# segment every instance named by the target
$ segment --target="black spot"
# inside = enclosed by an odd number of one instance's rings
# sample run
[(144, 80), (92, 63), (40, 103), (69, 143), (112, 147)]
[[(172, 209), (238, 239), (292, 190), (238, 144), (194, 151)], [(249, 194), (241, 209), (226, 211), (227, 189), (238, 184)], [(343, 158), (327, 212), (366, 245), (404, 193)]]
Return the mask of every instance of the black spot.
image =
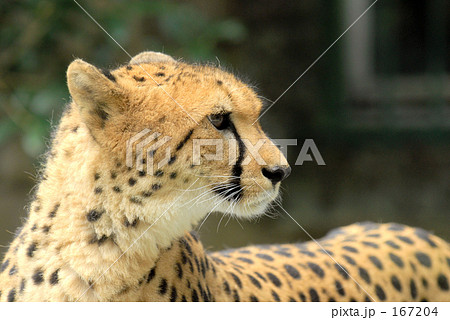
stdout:
[(44, 226), (43, 228), (42, 226), (42, 230), (44, 233), (48, 233), (51, 227), (52, 226)]
[(183, 245), (187, 251), (190, 256), (192, 256), (193, 252), (191, 247), (189, 243), (184, 239), (180, 239), (179, 241), (181, 245)]
[(310, 296), (311, 300), (311, 302), (320, 302), (320, 299), (318, 294), (316, 290), (312, 288), (310, 288), (309, 291)]
[(367, 283), (369, 284), (371, 283), (371, 279), (369, 274), (368, 274), (367, 270), (361, 267), (359, 269), (359, 274), (362, 279)]
[(183, 263), (183, 265), (187, 263), (187, 258), (184, 252), (185, 251), (181, 251), (182, 265)]
[(292, 278), (296, 279), (300, 279), (300, 274), (296, 268), (288, 264), (285, 264), (284, 267), (285, 269)]
[(237, 290), (233, 290), (233, 297), (235, 302), (239, 302), (240, 300), (239, 294), (238, 294)]
[(337, 291), (339, 295), (344, 296), (345, 296), (345, 291), (340, 281), (336, 280), (335, 282), (335, 286)]
[(179, 264), (181, 263), (176, 263), (175, 267), (174, 267), (176, 272), (179, 279), (182, 279), (183, 275), (183, 270), (181, 265)]
[(51, 285), (56, 285), (59, 281), (58, 272), (59, 274), (59, 269), (56, 270), (56, 271), (51, 274), (49, 281)]
[(325, 277), (324, 276), (324, 272), (322, 268), (318, 265), (314, 263), (310, 262), (308, 262), (309, 269), (310, 267), (312, 271), (321, 278)]
[(56, 204), (53, 209), (49, 214), (50, 219), (51, 218), (54, 218), (55, 217), (57, 212), (60, 205), (61, 204)]
[(356, 263), (354, 259), (349, 256), (345, 255), (342, 255), (342, 256), (348, 263), (352, 265), (356, 265)]
[(136, 183), (137, 182), (136, 179), (132, 178), (129, 178), (128, 183), (130, 186), (134, 186)]
[(102, 215), (105, 211), (103, 210), (90, 210), (86, 217), (89, 222), (94, 222), (100, 219)]
[(113, 171), (112, 172), (111, 170), (110, 175), (112, 179), (116, 179), (117, 177), (117, 172)]
[(157, 72), (159, 73), (155, 73), (155, 76), (160, 77), (164, 77), (165, 75), (165, 73), (161, 72)]
[(188, 133), (178, 145), (177, 144), (176, 151), (177, 151), (181, 149), (186, 143), (190, 138), (193, 133), (193, 130), (190, 130)]
[(148, 283), (154, 278), (156, 273), (155, 272), (156, 267), (153, 267), (149, 272), (147, 276), (147, 283)]
[(306, 255), (310, 257), (314, 257), (316, 256), (313, 252), (305, 250), (300, 250), (299, 252)]
[(199, 297), (197, 292), (194, 288), (192, 291), (192, 300), (193, 302), (197, 302), (199, 301)]
[(159, 291), (160, 295), (164, 295), (167, 291), (168, 284), (167, 286), (167, 280), (163, 278), (162, 278), (159, 285)]
[(423, 278), (422, 279), (422, 283), (425, 288), (428, 288), (428, 283), (427, 279)]
[(238, 286), (240, 288), (242, 288), (242, 283), (239, 277), (235, 275), (236, 274), (230, 272), (230, 274), (235, 282)]
[(31, 229), (31, 231), (35, 231), (37, 229), (37, 225), (35, 224), (34, 224)]
[(135, 196), (132, 196), (129, 198), (130, 202), (131, 202), (138, 205), (142, 205), (142, 201), (139, 197)]
[(138, 223), (139, 219), (137, 218), (136, 218), (130, 223), (128, 219), (125, 217), (124, 221), (124, 225), (127, 227), (136, 227)]
[(358, 250), (356, 248), (349, 246), (345, 246), (341, 249), (354, 253), (358, 253)]
[(273, 252), (275, 253), (282, 256), (289, 257), (293, 257), (291, 256), (293, 255), (288, 252), (280, 250), (275, 251)]
[(252, 283), (254, 285), (258, 288), (261, 289), (262, 287), (259, 281), (254, 277), (250, 275), (248, 275), (248, 277)]
[(426, 254), (422, 252), (416, 252), (415, 256), (420, 263), (421, 264), (426, 267), (430, 268), (431, 266), (431, 261), (430, 257)]
[(43, 271), (39, 269), (38, 270), (37, 269), (33, 275), (32, 274), (32, 279), (36, 285), (37, 285), (41, 284), (44, 280), (43, 275)]
[(133, 77), (134, 80), (140, 82), (144, 82), (145, 80), (145, 78), (143, 77), (137, 77), (135, 74)]
[(256, 276), (258, 277), (265, 282), (267, 281), (264, 276), (262, 276), (259, 272), (255, 272)]
[(250, 296), (250, 301), (253, 302), (259, 302), (259, 300), (257, 299), (258, 298), (253, 295)]
[(306, 296), (301, 292), (299, 292), (299, 297), (302, 302), (306, 302)]
[(37, 247), (37, 243), (35, 242), (33, 242), (27, 249), (27, 256), (29, 257), (33, 257), (35, 250), (36, 252)]
[(400, 246), (398, 245), (394, 242), (390, 240), (388, 240), (384, 242), (386, 243), (386, 244), (394, 249), (400, 249)]
[(221, 80), (217, 80), (217, 84), (220, 85), (224, 84), (223, 83)]
[(386, 295), (383, 289), (377, 284), (375, 287), (375, 291), (377, 296), (381, 301), (385, 301), (386, 299)]
[(150, 197), (153, 193), (150, 191), (144, 191), (143, 193), (142, 191), (142, 196), (145, 197)]
[(270, 273), (267, 273), (267, 275), (269, 279), (275, 286), (279, 287), (281, 286), (281, 282), (280, 282), (279, 278), (272, 273), (268, 272)]
[(397, 231), (402, 231), (406, 228), (404, 226), (399, 224), (393, 223), (392, 222), (388, 228), (388, 230)]
[(174, 156), (173, 156), (169, 159), (168, 164), (171, 165), (176, 161), (177, 157), (175, 154)]
[(97, 194), (98, 194), (102, 193), (103, 189), (101, 187), (97, 187), (94, 189), (94, 193)]
[(23, 279), (21, 281), (20, 290), (21, 294), (25, 289), (25, 285), (26, 285), (25, 279)]
[(158, 177), (162, 177), (164, 175), (164, 171), (160, 170), (156, 170), (158, 171), (155, 171), (154, 176)]
[(177, 173), (176, 172), (172, 172), (170, 175), (170, 179), (175, 179), (177, 177)]
[(173, 285), (171, 288), (170, 298), (170, 302), (175, 302), (177, 299), (177, 291), (175, 287)]
[(378, 244), (371, 242), (367, 241), (363, 241), (362, 244), (369, 247), (375, 248), (379, 248)]
[(394, 263), (395, 264), (399, 267), (402, 268), (404, 267), (404, 263), (402, 259), (398, 256), (392, 253), (389, 253), (389, 256), (390, 258)]
[(16, 293), (16, 288), (15, 290), (14, 288), (10, 290), (7, 297), (7, 301), (9, 302), (13, 302), (15, 301)]
[(100, 174), (99, 173), (95, 173), (94, 178), (96, 180), (98, 180), (100, 178)]
[(236, 259), (250, 264), (251, 264), (255, 263), (250, 259), (243, 257), (239, 257)]
[(397, 291), (401, 292), (402, 290), (402, 286), (400, 280), (396, 277), (398, 276), (392, 275), (391, 280), (391, 282), (393, 286)]
[(375, 234), (371, 234), (365, 235), (368, 237), (375, 238), (379, 238), (381, 235), (377, 233), (373, 233)]
[(335, 267), (339, 274), (345, 279), (349, 279), (349, 275), (348, 272), (345, 267), (342, 266), (338, 264), (335, 264)]
[(121, 192), (121, 190), (119, 186), (114, 186), (113, 189), (114, 192), (119, 193)]
[(449, 285), (448, 280), (446, 276), (442, 274), (441, 274), (438, 276), (437, 283), (440, 289), (444, 291), (448, 291), (449, 289)]
[(138, 175), (141, 177), (145, 176), (146, 174), (146, 172), (144, 171), (138, 171)]
[(152, 190), (156, 191), (160, 189), (161, 189), (161, 184), (153, 184), (152, 186)]
[(410, 282), (410, 287), (411, 297), (414, 299), (418, 298), (417, 297), (417, 287), (415, 282), (412, 278)]
[(272, 256), (271, 258), (271, 256), (266, 254), (259, 253), (255, 255), (257, 256), (257, 257), (267, 261), (272, 261), (274, 260)]
[(414, 243), (410, 238), (405, 236), (399, 236), (401, 235), (397, 236), (398, 239), (408, 244), (412, 244)]
[(436, 243), (430, 239), (430, 233), (426, 231), (423, 229), (417, 228), (414, 233), (419, 238), (427, 242), (430, 246), (434, 248), (437, 247)]
[(8, 267), (9, 263), (9, 259), (5, 260), (7, 261), (4, 261), (0, 267), (0, 273), (1, 273)]
[(9, 275), (11, 276), (17, 273), (17, 267), (14, 265), (9, 271)]
[(326, 254), (332, 256), (334, 255), (333, 252), (330, 251), (326, 249), (322, 249), (320, 252), (324, 254)]
[(272, 296), (276, 302), (280, 302), (281, 301), (279, 296), (276, 292), (272, 290), (271, 292)]
[(109, 70), (102, 70), (102, 74), (110, 80), (114, 82), (116, 82), (116, 79), (114, 75), (113, 76)]
[(126, 70), (132, 70), (133, 67), (129, 65), (127, 67), (126, 65)]
[(369, 260), (380, 270), (384, 269), (383, 268), (383, 265), (381, 261), (375, 256), (369, 256)]
[(223, 283), (224, 290), (227, 294), (231, 294), (231, 291), (228, 283), (225, 279)]

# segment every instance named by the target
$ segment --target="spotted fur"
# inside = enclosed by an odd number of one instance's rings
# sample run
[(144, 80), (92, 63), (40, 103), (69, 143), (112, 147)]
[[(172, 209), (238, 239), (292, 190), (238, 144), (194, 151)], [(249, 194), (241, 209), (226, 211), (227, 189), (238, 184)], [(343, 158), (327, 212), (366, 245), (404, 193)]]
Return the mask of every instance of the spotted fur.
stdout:
[[(321, 248), (315, 242), (249, 247), (213, 253), (205, 251), (197, 236), (189, 231), (213, 210), (238, 217), (253, 217), (262, 213), (278, 193), (280, 181), (290, 173), (286, 161), (274, 144), (267, 138), (256, 120), (261, 110), (261, 103), (253, 90), (230, 74), (211, 66), (189, 65), (161, 53), (145, 52), (132, 59), (129, 64), (113, 70), (101, 70), (81, 60), (75, 60), (67, 71), (68, 85), (73, 101), (68, 105), (55, 134), (35, 197), (30, 206), (28, 218), (16, 235), (0, 266), (0, 301), (371, 301), (449, 301), (450, 248), (445, 241), (422, 230), (394, 224), (357, 224), (335, 230), (319, 241)], [(134, 151), (133, 166), (127, 166), (126, 152), (128, 140), (146, 128), (172, 139), (162, 148), (154, 149), (146, 145), (141, 159)], [(193, 158), (193, 140), (208, 138), (223, 140), (224, 160), (206, 161), (206, 155), (215, 151), (211, 145), (201, 149), (201, 164), (195, 164)], [(258, 152), (267, 164), (261, 166), (254, 158), (247, 161), (248, 151), (244, 139), (255, 145), (260, 138), (265, 142)], [(157, 163), (164, 158), (168, 146), (170, 154), (167, 163), (152, 174), (137, 168), (135, 161), (140, 160), (142, 164)], [(211, 116), (220, 120), (216, 125)]]

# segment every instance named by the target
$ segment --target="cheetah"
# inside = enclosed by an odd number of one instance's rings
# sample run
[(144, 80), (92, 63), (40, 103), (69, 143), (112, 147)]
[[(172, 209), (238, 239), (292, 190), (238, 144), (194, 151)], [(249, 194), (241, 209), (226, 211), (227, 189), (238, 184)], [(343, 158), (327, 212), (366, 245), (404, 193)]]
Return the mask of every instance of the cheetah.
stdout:
[[(26, 222), (17, 232), (0, 266), (0, 301), (317, 301), (449, 301), (450, 247), (445, 241), (421, 229), (395, 224), (358, 223), (332, 231), (321, 240), (303, 243), (247, 247), (219, 252), (207, 252), (192, 229), (213, 210), (240, 218), (251, 218), (262, 214), (278, 194), (281, 181), (287, 177), (291, 170), (281, 152), (265, 134), (257, 120), (262, 104), (253, 90), (234, 76), (214, 66), (188, 64), (161, 53), (142, 52), (125, 65), (113, 70), (102, 70), (79, 59), (72, 62), (67, 71), (68, 87), (72, 100), (66, 107), (54, 136)], [(150, 173), (127, 163), (127, 142), (145, 129), (160, 134), (155, 140), (168, 136), (172, 138), (158, 148), (147, 148), (139, 154), (136, 146), (132, 146), (133, 157), (147, 164), (155, 164), (167, 158), (167, 163)], [(200, 163), (195, 163), (193, 155), (195, 140), (213, 138), (222, 142), (223, 159), (211, 161), (210, 156), (218, 146), (204, 145), (200, 151)], [(250, 156), (250, 143), (254, 146), (263, 141), (258, 151), (265, 165)]]

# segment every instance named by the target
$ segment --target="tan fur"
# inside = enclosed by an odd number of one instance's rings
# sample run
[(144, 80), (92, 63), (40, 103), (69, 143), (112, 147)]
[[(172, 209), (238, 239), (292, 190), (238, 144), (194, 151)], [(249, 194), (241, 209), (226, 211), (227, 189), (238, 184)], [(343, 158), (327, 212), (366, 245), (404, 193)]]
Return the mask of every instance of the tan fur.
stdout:
[[(224, 212), (239, 217), (253, 217), (263, 213), (268, 204), (278, 195), (279, 183), (274, 184), (261, 173), (262, 166), (250, 157), (245, 160), (240, 180), (243, 196), (237, 201), (226, 201), (211, 190), (213, 186), (227, 183), (240, 148), (232, 143), (233, 131), (215, 129), (206, 116), (228, 112), (238, 135), (255, 145), (260, 138), (265, 141), (259, 152), (267, 167), (282, 166), (287, 162), (278, 149), (264, 134), (259, 124), (251, 125), (260, 114), (261, 103), (252, 89), (229, 74), (214, 67), (185, 64), (161, 53), (145, 52), (134, 58), (129, 64), (106, 73), (81, 60), (75, 60), (68, 68), (67, 76), (69, 89), (72, 99), (58, 127), (28, 219), (12, 243), (1, 265), (0, 286), (2, 301), (154, 301), (187, 300), (232, 301), (315, 300), (313, 287), (320, 300), (365, 300), (369, 294), (381, 300), (375, 286), (381, 286), (387, 300), (450, 300), (449, 291), (445, 289), (450, 269), (449, 245), (442, 240), (416, 229), (389, 230), (390, 225), (352, 226), (342, 229), (342, 235), (321, 242), (366, 290), (367, 294), (336, 269), (331, 259), (320, 251), (316, 244), (288, 245), (244, 248), (229, 252), (207, 254), (197, 240), (187, 232), (212, 210)], [(170, 148), (173, 161), (162, 168), (163, 175), (149, 175), (125, 166), (127, 141), (145, 128), (173, 138), (164, 146)], [(202, 164), (192, 165), (193, 139), (219, 139), (223, 141), (224, 160), (207, 162), (204, 155), (215, 151), (214, 147), (202, 148)], [(432, 262), (430, 268), (420, 264), (414, 256), (418, 252), (426, 254)], [(393, 266), (389, 254), (393, 250), (404, 262), (405, 268)], [(386, 267), (379, 271), (367, 257), (372, 251)], [(395, 290), (390, 283), (393, 274), (397, 274), (402, 284), (402, 291)], [(325, 275), (320, 278), (308, 262), (321, 266)], [(411, 238), (414, 245), (399, 242), (397, 235), (405, 235)], [(392, 249), (384, 243), (392, 239), (401, 246), (401, 250)], [(339, 278), (346, 294), (337, 294), (335, 282)], [(164, 157), (164, 150), (158, 149), (153, 157), (156, 163)], [(345, 253), (347, 242), (358, 249), (358, 253)], [(370, 276), (370, 284), (361, 276), (359, 268), (364, 268)], [(349, 265), (344, 254), (354, 257), (357, 265)], [(411, 293), (409, 281), (414, 281), (418, 293)], [(367, 247), (368, 238), (378, 247)], [(295, 270), (301, 275), (297, 280)]]

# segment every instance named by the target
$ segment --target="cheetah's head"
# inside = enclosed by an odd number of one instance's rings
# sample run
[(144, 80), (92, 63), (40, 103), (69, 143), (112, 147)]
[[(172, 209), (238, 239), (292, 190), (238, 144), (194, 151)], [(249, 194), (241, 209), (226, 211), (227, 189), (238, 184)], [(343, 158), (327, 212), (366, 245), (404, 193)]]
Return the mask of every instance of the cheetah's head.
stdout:
[[(69, 89), (79, 114), (80, 122), (84, 124), (102, 152), (102, 161), (124, 167), (126, 187), (121, 196), (134, 199), (130, 205), (146, 206), (155, 206), (155, 202), (149, 203), (150, 199), (168, 204), (181, 196), (180, 202), (202, 216), (212, 211), (226, 212), (238, 217), (251, 217), (262, 213), (278, 195), (280, 182), (289, 175), (290, 169), (283, 155), (270, 139), (266, 136), (257, 120), (263, 105), (253, 90), (230, 74), (216, 67), (186, 64), (161, 53), (144, 52), (132, 59), (129, 64), (110, 71), (103, 71), (81, 60), (75, 60), (69, 67), (67, 72)], [(128, 179), (136, 181), (131, 188), (127, 183)]]

